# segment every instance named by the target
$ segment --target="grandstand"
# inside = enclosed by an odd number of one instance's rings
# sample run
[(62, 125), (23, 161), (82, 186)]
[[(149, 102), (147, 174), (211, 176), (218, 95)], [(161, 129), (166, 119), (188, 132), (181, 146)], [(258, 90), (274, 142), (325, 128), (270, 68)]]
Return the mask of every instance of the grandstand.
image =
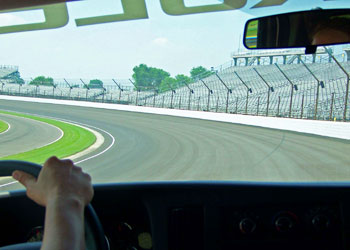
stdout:
[[(344, 48), (344, 53), (336, 55), (340, 68), (332, 58), (332, 54), (327, 54), (324, 49), (313, 55), (303, 55), (298, 51), (272, 52), (260, 54), (247, 54), (233, 55), (231, 62), (213, 70), (213, 74), (181, 88), (161, 93), (157, 91), (138, 91), (131, 84), (130, 80), (104, 80), (104, 89), (86, 89), (82, 83), (89, 80), (73, 79), (55, 79), (55, 86), (37, 86), (29, 85), (30, 79), (22, 85), (9, 81), (2, 84), (1, 93), (11, 95), (19, 95), (66, 99), (128, 104), (132, 105), (195, 110), (241, 114), (329, 120), (342, 120), (344, 116), (344, 111), (346, 95), (346, 89), (349, 79), (340, 67), (343, 67), (346, 72), (350, 72), (350, 59), (348, 50)], [(349, 107), (346, 113), (347, 121), (350, 117)], [(284, 58), (278, 64), (276, 58)], [(265, 56), (269, 60), (262, 60)]]

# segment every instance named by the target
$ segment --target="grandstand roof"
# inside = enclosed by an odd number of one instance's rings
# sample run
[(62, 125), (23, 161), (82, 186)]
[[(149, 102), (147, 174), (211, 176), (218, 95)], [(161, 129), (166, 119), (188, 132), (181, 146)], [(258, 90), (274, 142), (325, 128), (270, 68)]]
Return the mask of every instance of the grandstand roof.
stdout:
[(1, 66), (0, 64), (0, 78), (3, 78), (13, 73), (18, 71), (18, 67), (16, 66)]
[[(301, 55), (302, 55), (306, 54), (304, 49), (302, 50), (278, 50), (274, 51), (256, 52), (248, 52), (232, 53), (231, 56), (233, 58), (243, 58), (260, 57), (279, 56)], [(326, 52), (324, 48), (318, 48), (316, 54), (325, 54)]]

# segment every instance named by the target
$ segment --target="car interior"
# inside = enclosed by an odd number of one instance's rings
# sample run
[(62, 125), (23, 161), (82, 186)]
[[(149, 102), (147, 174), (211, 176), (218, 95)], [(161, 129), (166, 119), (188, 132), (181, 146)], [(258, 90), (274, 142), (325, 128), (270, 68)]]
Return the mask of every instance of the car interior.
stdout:
[[(350, 182), (302, 182), (296, 183), (268, 182), (214, 181), (167, 181), (94, 184), (94, 199), (85, 211), (85, 233), (87, 249), (106, 249), (134, 250), (139, 249), (168, 250), (221, 249), (268, 249), (272, 250), (283, 249), (350, 249)], [(338, 43), (336, 41), (325, 44), (311, 44), (308, 35), (315, 25), (302, 25), (310, 16), (319, 14), (326, 18), (332, 18), (336, 15), (341, 16), (350, 15), (349, 9), (339, 9), (333, 10), (306, 10), (302, 12), (283, 13), (279, 15), (255, 17), (247, 22), (243, 43), (247, 48), (256, 50), (260, 49), (305, 48), (307, 53), (314, 53), (318, 47)], [(40, 249), (43, 236), (43, 227), (45, 215), (45, 209), (27, 198), (25, 189), (0, 193), (0, 216), (1, 224), (0, 249)], [(41, 166), (30, 162), (14, 161), (0, 161), (0, 176), (10, 176), (14, 170), (22, 170), (38, 177)], [(17, 8), (32, 7), (44, 1), (1, 1), (0, 7), (5, 11), (13, 8), (14, 2)], [(250, 23), (259, 22), (258, 28)]]

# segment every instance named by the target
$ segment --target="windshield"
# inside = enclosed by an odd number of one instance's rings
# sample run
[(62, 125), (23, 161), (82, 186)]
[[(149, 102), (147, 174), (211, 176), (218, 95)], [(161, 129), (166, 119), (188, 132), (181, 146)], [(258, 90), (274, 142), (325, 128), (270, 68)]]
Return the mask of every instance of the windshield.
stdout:
[[(197, 181), (201, 180), (279, 182), (349, 181), (350, 117), (348, 102), (350, 63), (350, 49), (348, 45), (320, 47), (315, 55), (305, 55), (305, 49), (249, 51), (242, 46), (245, 21), (259, 16), (315, 8), (344, 8), (346, 1), (310, 1), (308, 6), (297, 6), (294, 1), (221, 1), (217, 0), (143, 1), (92, 0), (71, 2), (2, 12), (0, 16), (1, 65), (0, 70), (0, 159), (23, 160), (43, 164), (50, 155), (71, 159), (92, 176), (94, 183), (149, 181)], [(11, 177), (0, 178), (0, 190), (4, 191), (20, 187)], [(254, 40), (254, 26), (249, 37)]]

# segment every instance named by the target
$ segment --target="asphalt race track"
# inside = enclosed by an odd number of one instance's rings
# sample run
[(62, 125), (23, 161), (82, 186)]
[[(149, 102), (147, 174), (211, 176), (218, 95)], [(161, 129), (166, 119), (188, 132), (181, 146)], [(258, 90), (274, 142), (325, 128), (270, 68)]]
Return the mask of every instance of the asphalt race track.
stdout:
[[(64, 119), (96, 127), (110, 133), (115, 138), (116, 142), (109, 150), (97, 157), (81, 162), (79, 165), (92, 175), (94, 183), (107, 182), (180, 180), (219, 180), (254, 181), (350, 181), (350, 141), (256, 127), (193, 119), (109, 110), (59, 105), (0, 100), (0, 109), (43, 115), (60, 119)], [(99, 131), (105, 138), (105, 142), (100, 149), (83, 157), (86, 158), (104, 150), (111, 145), (112, 138), (103, 132)]]
[(6, 133), (1, 134), (0, 139), (0, 157), (2, 157), (18, 153), (29, 151), (36, 148), (42, 147), (48, 144), (53, 142), (61, 137), (62, 131), (54, 126), (41, 122), (34, 120), (10, 115), (0, 114), (0, 120), (4, 121), (10, 124), (10, 128)]

